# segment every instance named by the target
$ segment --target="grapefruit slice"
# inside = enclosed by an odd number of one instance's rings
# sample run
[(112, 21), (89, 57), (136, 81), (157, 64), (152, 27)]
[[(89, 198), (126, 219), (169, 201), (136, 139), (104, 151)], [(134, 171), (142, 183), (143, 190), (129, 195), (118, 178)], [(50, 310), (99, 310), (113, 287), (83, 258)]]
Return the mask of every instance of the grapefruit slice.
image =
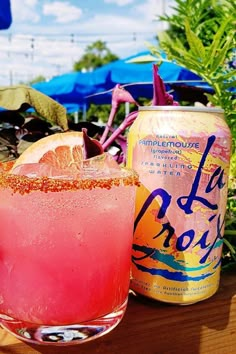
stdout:
[(103, 149), (99, 142), (94, 139), (89, 138), (85, 131), (81, 132), (69, 132), (57, 133), (46, 137), (39, 140), (26, 149), (13, 165), (12, 172), (17, 166), (26, 164), (41, 163), (47, 164), (61, 170), (79, 170), (81, 167), (82, 161), (89, 158), (103, 153)]

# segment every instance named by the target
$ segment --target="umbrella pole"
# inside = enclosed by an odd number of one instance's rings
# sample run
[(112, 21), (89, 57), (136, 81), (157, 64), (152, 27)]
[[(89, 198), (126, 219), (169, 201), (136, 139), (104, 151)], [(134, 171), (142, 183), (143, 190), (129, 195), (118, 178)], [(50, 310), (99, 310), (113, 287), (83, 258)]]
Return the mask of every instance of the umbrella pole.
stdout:
[(76, 125), (79, 121), (79, 118), (78, 111), (77, 111), (75, 112), (74, 113), (74, 122)]
[(86, 103), (83, 103), (83, 121), (86, 121), (87, 117), (87, 107)]
[(127, 116), (130, 112), (130, 103), (129, 102), (125, 102), (125, 116)]

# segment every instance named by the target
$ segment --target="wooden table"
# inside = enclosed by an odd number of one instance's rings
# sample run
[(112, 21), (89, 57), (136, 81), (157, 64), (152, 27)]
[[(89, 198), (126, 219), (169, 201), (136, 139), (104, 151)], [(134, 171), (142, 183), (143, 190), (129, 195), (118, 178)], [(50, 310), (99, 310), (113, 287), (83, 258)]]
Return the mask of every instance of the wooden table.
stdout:
[(236, 354), (236, 267), (222, 275), (220, 288), (216, 295), (209, 299), (199, 303), (188, 306), (174, 306), (152, 301), (139, 297), (130, 296), (128, 307), (127, 311), (121, 323), (109, 334), (94, 341), (75, 346), (59, 347), (29, 345), (19, 341), (2, 329), (0, 329), (0, 354), (29, 354), (33, 353), (52, 354), (126, 354), (167, 354), (171, 353), (178, 354)]

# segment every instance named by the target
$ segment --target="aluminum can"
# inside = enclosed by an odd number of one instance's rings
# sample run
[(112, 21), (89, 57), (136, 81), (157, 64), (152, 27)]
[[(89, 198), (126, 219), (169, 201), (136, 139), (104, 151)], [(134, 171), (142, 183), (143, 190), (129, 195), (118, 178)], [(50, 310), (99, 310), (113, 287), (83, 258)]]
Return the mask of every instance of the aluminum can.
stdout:
[(227, 199), (227, 187), (231, 146), (231, 134), (224, 118), (224, 111), (220, 109), (203, 107), (160, 106), (140, 107), (137, 118), (131, 127), (128, 134), (128, 144), (127, 165), (137, 171), (140, 177), (141, 186), (137, 189), (132, 260), (131, 289), (137, 293), (164, 302), (180, 304), (191, 304), (211, 297), (218, 289), (220, 277), (220, 270), (224, 229), (224, 221)]

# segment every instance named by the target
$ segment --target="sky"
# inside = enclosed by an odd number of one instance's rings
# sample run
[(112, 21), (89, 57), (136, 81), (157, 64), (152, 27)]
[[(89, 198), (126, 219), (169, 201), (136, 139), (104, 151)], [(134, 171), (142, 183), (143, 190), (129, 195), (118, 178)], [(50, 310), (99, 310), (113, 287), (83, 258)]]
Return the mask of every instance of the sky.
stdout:
[(166, 28), (166, 24), (157, 20), (157, 16), (165, 13), (169, 14), (173, 13), (174, 0), (52, 0), (10, 0), (13, 21), (9, 29), (0, 31), (0, 86), (16, 85), (23, 82), (28, 82), (41, 75), (48, 80), (53, 77), (73, 70), (73, 63), (79, 60), (84, 53), (87, 46), (98, 40), (104, 41), (109, 49), (121, 59), (147, 49), (147, 43), (156, 43), (155, 38), (157, 32)]

